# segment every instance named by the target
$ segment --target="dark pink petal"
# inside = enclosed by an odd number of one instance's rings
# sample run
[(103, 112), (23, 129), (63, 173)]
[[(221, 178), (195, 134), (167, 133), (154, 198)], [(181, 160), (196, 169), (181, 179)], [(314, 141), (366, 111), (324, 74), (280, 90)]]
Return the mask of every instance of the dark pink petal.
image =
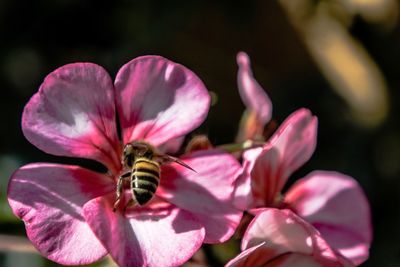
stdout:
[(237, 257), (229, 262), (227, 266), (320, 266), (352, 266), (350, 262), (334, 252), (321, 237), (320, 235), (313, 227), (289, 210), (265, 209), (259, 211), (248, 227), (242, 241), (242, 248), (244, 251)]
[(156, 267), (171, 266), (179, 266), (189, 259), (200, 247), (204, 238), (205, 232), (200, 222), (189, 213), (174, 206), (155, 197), (148, 206), (140, 208), (131, 208), (125, 216), (119, 211), (114, 213), (112, 205), (115, 196), (108, 197), (100, 197), (89, 202), (84, 206), (84, 213), (86, 219), (97, 236), (102, 242), (109, 252), (111, 256), (119, 266), (152, 266)]
[(115, 83), (116, 95), (116, 100), (123, 136), (123, 142), (127, 143), (133, 140), (145, 139), (153, 145), (158, 146), (171, 139), (184, 135), (199, 126), (204, 120), (208, 113), (210, 102), (210, 97), (205, 87), (200, 79), (191, 71), (185, 67), (159, 56), (143, 56), (135, 59), (124, 65), (118, 72)]
[(356, 181), (350, 177), (336, 172), (316, 171), (310, 174), (293, 185), (287, 193), (284, 200), (303, 218), (309, 222), (318, 229), (330, 246), (335, 249), (358, 265), (367, 259), (372, 238), (371, 216), (368, 202), (362, 190)]
[(208, 150), (204, 151), (197, 151), (181, 159), (197, 172), (194, 172), (180, 165), (176, 164), (167, 165), (163, 167), (161, 175), (161, 183), (156, 194), (179, 207), (193, 214), (202, 224), (206, 230), (205, 243), (217, 243), (224, 242), (232, 236), (242, 217), (242, 212), (237, 209), (233, 206), (233, 199), (232, 195), (235, 181), (241, 169), (240, 165), (234, 157), (226, 153), (215, 150)]
[(249, 110), (256, 113), (259, 123), (263, 126), (271, 119), (272, 113), (272, 105), (271, 101), (265, 91), (255, 79), (253, 75), (248, 55), (244, 52), (239, 52), (237, 55), (237, 63), (239, 67), (237, 78), (238, 86), (240, 95), (244, 103)]
[(109, 169), (116, 171), (119, 166), (119, 143), (116, 130), (113, 84), (107, 72), (100, 66), (89, 63), (77, 63), (63, 66), (48, 75), (42, 84), (38, 92), (33, 96), (25, 107), (22, 119), (22, 127), (25, 137), (33, 144), (45, 152), (56, 155), (87, 158), (96, 160), (106, 165)]
[(310, 110), (304, 109), (299, 109), (288, 117), (279, 128), (261, 153), (257, 158), (251, 173), (251, 184), (255, 207), (269, 206), (274, 204), (289, 176), (309, 159), (314, 151), (316, 146), (317, 124), (317, 118), (311, 114)]
[(54, 164), (37, 163), (24, 166), (15, 172), (11, 178), (8, 189), (8, 201), (15, 215), (24, 221), (28, 237), (39, 251), (46, 257), (61, 264), (72, 265), (90, 264), (102, 258), (107, 252), (95, 236), (86, 222), (82, 214), (82, 206), (89, 200), (114, 190), (113, 181), (107, 176), (75, 166), (60, 165)]

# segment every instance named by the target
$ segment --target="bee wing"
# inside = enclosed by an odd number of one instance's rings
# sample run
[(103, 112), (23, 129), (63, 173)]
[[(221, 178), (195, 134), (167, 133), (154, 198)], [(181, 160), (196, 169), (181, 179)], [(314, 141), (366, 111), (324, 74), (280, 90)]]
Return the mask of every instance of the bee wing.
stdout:
[(130, 144), (132, 145), (134, 149), (146, 152), (147, 151), (150, 149), (149, 145), (145, 143), (138, 142), (134, 142)]
[(179, 159), (175, 157), (168, 155), (157, 155), (157, 157), (160, 161), (161, 164), (175, 162), (197, 173), (195, 170), (185, 163)]

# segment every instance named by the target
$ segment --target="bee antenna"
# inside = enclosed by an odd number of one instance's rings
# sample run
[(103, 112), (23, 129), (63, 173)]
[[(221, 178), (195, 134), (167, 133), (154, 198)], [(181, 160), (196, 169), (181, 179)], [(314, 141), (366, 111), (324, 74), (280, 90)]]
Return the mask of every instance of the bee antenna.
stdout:
[(196, 173), (198, 172), (192, 168), (188, 165), (182, 161), (178, 159), (177, 159), (173, 162), (175, 162), (181, 165), (182, 166), (183, 166), (191, 170)]
[(198, 172), (191, 167), (179, 159), (175, 157), (168, 155), (156, 155), (162, 159), (162, 161), (167, 162), (173, 162), (177, 163), (186, 168), (189, 169), (194, 172), (196, 173)]

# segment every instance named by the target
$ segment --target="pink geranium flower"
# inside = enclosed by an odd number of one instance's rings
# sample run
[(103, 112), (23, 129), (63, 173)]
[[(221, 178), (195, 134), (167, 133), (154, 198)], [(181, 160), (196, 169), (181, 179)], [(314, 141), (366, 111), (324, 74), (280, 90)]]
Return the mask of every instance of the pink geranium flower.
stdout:
[[(372, 239), (372, 231), (369, 204), (362, 190), (356, 181), (351, 177), (335, 172), (317, 171), (313, 172), (297, 182), (282, 196), (282, 190), (289, 177), (310, 158), (316, 148), (317, 130), (317, 119), (308, 109), (300, 109), (287, 118), (270, 139), (264, 147), (249, 150), (244, 153), (243, 167), (244, 171), (242, 175), (238, 180), (235, 192), (235, 205), (244, 210), (266, 207), (289, 208), (315, 227), (330, 246), (349, 259), (355, 264), (360, 264), (368, 258), (369, 247)], [(246, 93), (246, 98), (262, 103), (261, 94), (242, 90), (241, 93)], [(254, 88), (260, 88), (255, 83)], [(263, 100), (266, 104), (269, 99)]]
[(330, 248), (330, 247), (318, 231), (313, 227), (290, 210), (281, 210), (270, 208), (258, 210), (255, 217), (248, 227), (242, 241), (242, 253), (228, 263), (226, 267), (274, 267), (272, 266), (287, 267), (293, 266), (302, 267), (341, 267), (354, 266), (351, 262)]
[(344, 256), (352, 260), (353, 264), (360, 264), (368, 258), (368, 252), (372, 237), (370, 212), (368, 202), (362, 190), (356, 181), (350, 177), (337, 172), (315, 171), (298, 181), (282, 196), (282, 190), (290, 175), (295, 171), (311, 157), (316, 144), (317, 120), (307, 109), (300, 109), (291, 115), (281, 126), (264, 147), (250, 150), (245, 153), (243, 165), (244, 172), (238, 180), (238, 184), (235, 193), (236, 197), (235, 202), (237, 206), (245, 210), (264, 207), (290, 208), (317, 229), (330, 246), (338, 251)]
[[(201, 80), (187, 68), (158, 56), (145, 56), (134, 59), (119, 70), (114, 85), (105, 70), (100, 66), (89, 63), (67, 64), (48, 75), (39, 89), (26, 106), (23, 113), (22, 126), (24, 134), (29, 141), (43, 151), (54, 155), (87, 158), (98, 161), (107, 167), (108, 174), (95, 172), (78, 166), (44, 163), (29, 164), (17, 170), (11, 178), (8, 190), (9, 203), (15, 215), (24, 221), (28, 237), (43, 256), (65, 265), (89, 264), (99, 260), (108, 253), (121, 266), (177, 266), (188, 260), (203, 243), (218, 243), (227, 240), (233, 233), (241, 217), (241, 212), (231, 206), (233, 186), (240, 166), (232, 156), (215, 150), (195, 152), (180, 159), (198, 172), (196, 173), (178, 164), (162, 165), (160, 184), (152, 200), (144, 206), (127, 208), (126, 212), (121, 208), (113, 212), (117, 179), (122, 172), (121, 157), (123, 145), (136, 140), (143, 140), (161, 150), (201, 124), (205, 118), (209, 109), (210, 97)], [(121, 128), (122, 142), (118, 138), (116, 117)], [(127, 188), (125, 194), (131, 196)]]

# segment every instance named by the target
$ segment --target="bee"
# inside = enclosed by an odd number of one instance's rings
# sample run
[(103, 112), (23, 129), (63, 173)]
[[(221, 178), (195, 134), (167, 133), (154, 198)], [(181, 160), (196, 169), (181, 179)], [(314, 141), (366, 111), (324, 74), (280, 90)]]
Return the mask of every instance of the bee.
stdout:
[(124, 185), (124, 181), (129, 180), (132, 197), (129, 201), (124, 209), (125, 210), (136, 203), (140, 206), (147, 204), (153, 197), (159, 184), (161, 165), (170, 162), (175, 162), (193, 171), (196, 171), (177, 158), (164, 154), (158, 154), (153, 146), (143, 141), (137, 141), (126, 144), (124, 147), (122, 158), (122, 163), (123, 167), (126, 172), (119, 176), (117, 184), (116, 195), (116, 199), (113, 210), (115, 212), (118, 207), (121, 200)]

